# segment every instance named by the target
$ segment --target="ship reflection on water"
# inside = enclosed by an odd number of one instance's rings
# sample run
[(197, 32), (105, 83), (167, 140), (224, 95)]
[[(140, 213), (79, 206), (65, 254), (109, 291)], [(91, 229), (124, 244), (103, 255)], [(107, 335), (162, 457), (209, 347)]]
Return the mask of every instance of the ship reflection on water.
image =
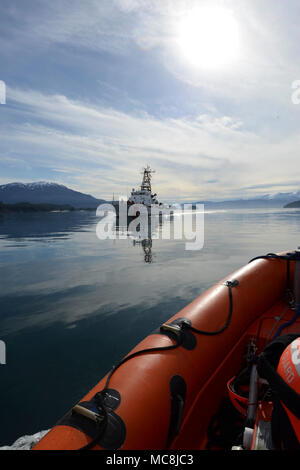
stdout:
[(159, 238), (159, 233), (163, 225), (163, 221), (158, 217), (153, 218), (149, 219), (149, 223), (147, 224), (147, 228), (142, 227), (142, 224), (136, 228), (136, 231), (134, 232), (130, 230), (130, 223), (127, 224), (127, 226), (116, 226), (116, 231), (124, 233), (126, 231), (128, 236), (132, 239), (133, 246), (141, 247), (143, 251), (144, 259), (144, 263), (153, 263), (153, 255), (152, 250), (153, 242), (153, 238)]
[(141, 245), (144, 253), (144, 259), (145, 263), (152, 263), (153, 259), (152, 250), (152, 238), (147, 238), (140, 241), (141, 240), (133, 240), (133, 244), (134, 246), (139, 245)]

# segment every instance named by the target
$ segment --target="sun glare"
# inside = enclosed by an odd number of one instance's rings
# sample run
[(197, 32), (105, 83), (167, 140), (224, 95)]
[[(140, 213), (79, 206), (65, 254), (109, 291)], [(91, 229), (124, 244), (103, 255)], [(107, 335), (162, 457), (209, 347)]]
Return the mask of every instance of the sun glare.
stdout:
[(179, 32), (177, 40), (182, 53), (187, 60), (195, 66), (206, 68), (217, 68), (223, 65), (230, 63), (237, 57), (239, 41), (238, 34), (238, 26), (236, 21), (231, 12), (222, 8), (200, 8), (189, 12), (181, 22), (179, 28)]

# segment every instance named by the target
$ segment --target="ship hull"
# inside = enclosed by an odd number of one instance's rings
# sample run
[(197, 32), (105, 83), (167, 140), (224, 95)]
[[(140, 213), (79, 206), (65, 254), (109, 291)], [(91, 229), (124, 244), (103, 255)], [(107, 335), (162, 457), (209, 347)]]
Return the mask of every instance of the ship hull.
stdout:
[[(129, 204), (127, 204), (127, 209), (125, 206), (121, 209), (119, 203), (112, 203), (115, 211), (116, 217), (118, 220), (122, 217), (127, 217), (127, 220), (133, 220), (138, 217), (143, 216), (147, 214), (148, 218), (157, 217), (161, 220), (165, 217), (169, 217), (173, 216), (174, 212), (171, 208), (163, 207), (159, 208), (152, 206), (150, 207), (144, 206), (141, 212), (138, 207), (136, 208)], [(121, 210), (124, 210), (122, 215)], [(126, 215), (124, 215), (126, 211)]]

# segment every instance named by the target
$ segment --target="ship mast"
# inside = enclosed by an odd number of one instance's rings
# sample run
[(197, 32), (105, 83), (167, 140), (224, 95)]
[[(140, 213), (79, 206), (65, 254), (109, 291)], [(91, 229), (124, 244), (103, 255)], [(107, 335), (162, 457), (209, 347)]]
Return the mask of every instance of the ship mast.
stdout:
[(141, 190), (144, 191), (152, 191), (151, 187), (151, 183), (152, 173), (156, 173), (155, 172), (153, 169), (152, 171), (149, 165), (143, 170), (142, 175), (143, 173), (143, 180), (141, 186)]

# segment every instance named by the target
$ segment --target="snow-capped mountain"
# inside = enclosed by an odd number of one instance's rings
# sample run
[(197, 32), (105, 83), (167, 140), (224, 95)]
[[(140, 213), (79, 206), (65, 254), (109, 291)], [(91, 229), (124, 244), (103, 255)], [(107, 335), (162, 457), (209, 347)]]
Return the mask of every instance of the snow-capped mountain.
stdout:
[(285, 193), (267, 194), (250, 198), (238, 198), (229, 200), (217, 201), (198, 201), (198, 203), (203, 203), (206, 207), (211, 208), (242, 208), (254, 208), (281, 208), (290, 203), (300, 200), (300, 191), (296, 191), (298, 192)]
[(283, 200), (292, 199), (292, 200), (300, 198), (300, 191), (295, 192), (283, 193), (281, 192), (273, 194), (266, 194), (258, 196), (256, 196), (250, 199), (272, 200)]
[(27, 183), (12, 183), (0, 185), (0, 201), (7, 204), (26, 202), (34, 204), (40, 204), (44, 203), (53, 204), (70, 205), (76, 208), (95, 208), (104, 201), (103, 200), (97, 199), (92, 196), (76, 191), (70, 189), (65, 186), (56, 183), (39, 181), (41, 182)]

